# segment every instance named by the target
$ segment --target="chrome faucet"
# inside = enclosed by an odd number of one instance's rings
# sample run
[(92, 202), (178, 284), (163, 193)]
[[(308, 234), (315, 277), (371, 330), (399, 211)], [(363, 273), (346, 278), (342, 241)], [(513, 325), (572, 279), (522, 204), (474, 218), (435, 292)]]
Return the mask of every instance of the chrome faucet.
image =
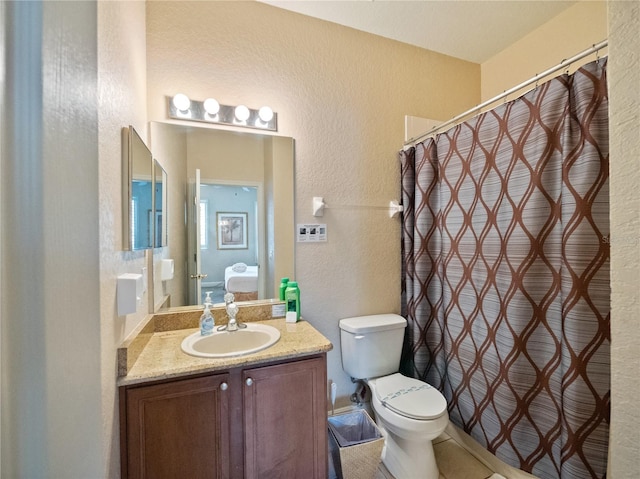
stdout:
[(225, 307), (227, 307), (229, 304), (234, 303), (234, 294), (232, 293), (226, 293), (224, 296)]
[(231, 292), (224, 295), (225, 307), (228, 317), (228, 321), (227, 325), (222, 326), (218, 327), (219, 331), (225, 330), (229, 332), (238, 331), (236, 330), (248, 327), (244, 324), (237, 322), (236, 318), (239, 308), (234, 301), (234, 296)]
[(226, 330), (230, 332), (238, 330), (238, 324), (236, 320), (236, 316), (239, 308), (233, 301), (226, 306), (226, 311), (229, 319), (227, 325)]

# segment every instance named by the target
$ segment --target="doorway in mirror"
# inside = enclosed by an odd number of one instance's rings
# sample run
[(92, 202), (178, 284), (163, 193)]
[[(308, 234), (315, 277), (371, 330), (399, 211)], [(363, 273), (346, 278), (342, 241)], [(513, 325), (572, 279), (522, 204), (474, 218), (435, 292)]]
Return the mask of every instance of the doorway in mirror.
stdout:
[[(236, 184), (230, 181), (207, 181), (201, 179), (199, 201), (197, 208), (195, 221), (190, 224), (198, 230), (197, 248), (200, 259), (200, 272), (207, 277), (201, 281), (200, 301), (204, 300), (208, 291), (214, 303), (222, 302), (225, 293), (230, 292), (240, 297), (257, 299), (261, 281), (259, 275), (261, 233), (258, 219), (263, 208), (261, 197), (262, 185), (242, 182)], [(198, 289), (192, 288), (195, 293)]]

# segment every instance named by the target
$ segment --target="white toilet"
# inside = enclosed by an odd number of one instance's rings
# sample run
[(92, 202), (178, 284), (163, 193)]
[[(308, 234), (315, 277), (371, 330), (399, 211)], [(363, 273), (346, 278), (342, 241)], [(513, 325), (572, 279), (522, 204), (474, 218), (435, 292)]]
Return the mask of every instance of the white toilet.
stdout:
[(432, 441), (446, 429), (448, 417), (446, 400), (439, 391), (426, 383), (398, 373), (406, 321), (403, 317), (393, 314), (375, 315), (340, 319), (342, 360), (343, 370), (353, 378), (365, 381), (371, 391), (371, 400), (376, 422), (386, 438), (382, 456), (383, 464), (396, 479), (438, 479), (439, 473), (433, 450)]

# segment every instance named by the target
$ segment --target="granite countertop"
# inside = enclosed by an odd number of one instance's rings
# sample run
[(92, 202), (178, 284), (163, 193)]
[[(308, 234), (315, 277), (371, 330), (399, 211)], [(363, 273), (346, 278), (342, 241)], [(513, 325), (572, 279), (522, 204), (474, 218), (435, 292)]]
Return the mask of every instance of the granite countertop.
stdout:
[(188, 355), (180, 349), (183, 338), (199, 330), (190, 328), (158, 332), (153, 332), (130, 369), (118, 379), (118, 386), (123, 386), (163, 379), (228, 369), (243, 366), (250, 366), (277, 360), (301, 357), (326, 352), (333, 348), (332, 343), (307, 322), (286, 323), (284, 318), (263, 320), (261, 323), (276, 327), (281, 333), (280, 339), (271, 347), (249, 355), (224, 358), (201, 358)]

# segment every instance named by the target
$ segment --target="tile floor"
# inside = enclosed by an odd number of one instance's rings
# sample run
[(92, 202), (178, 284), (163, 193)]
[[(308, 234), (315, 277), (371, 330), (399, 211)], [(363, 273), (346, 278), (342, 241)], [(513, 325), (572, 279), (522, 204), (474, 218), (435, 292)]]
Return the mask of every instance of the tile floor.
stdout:
[[(440, 472), (440, 479), (486, 479), (492, 476), (494, 473), (478, 460), (446, 433), (444, 433), (433, 441), (436, 459)], [(382, 463), (375, 479), (408, 479), (406, 478), (394, 478), (386, 469)]]

